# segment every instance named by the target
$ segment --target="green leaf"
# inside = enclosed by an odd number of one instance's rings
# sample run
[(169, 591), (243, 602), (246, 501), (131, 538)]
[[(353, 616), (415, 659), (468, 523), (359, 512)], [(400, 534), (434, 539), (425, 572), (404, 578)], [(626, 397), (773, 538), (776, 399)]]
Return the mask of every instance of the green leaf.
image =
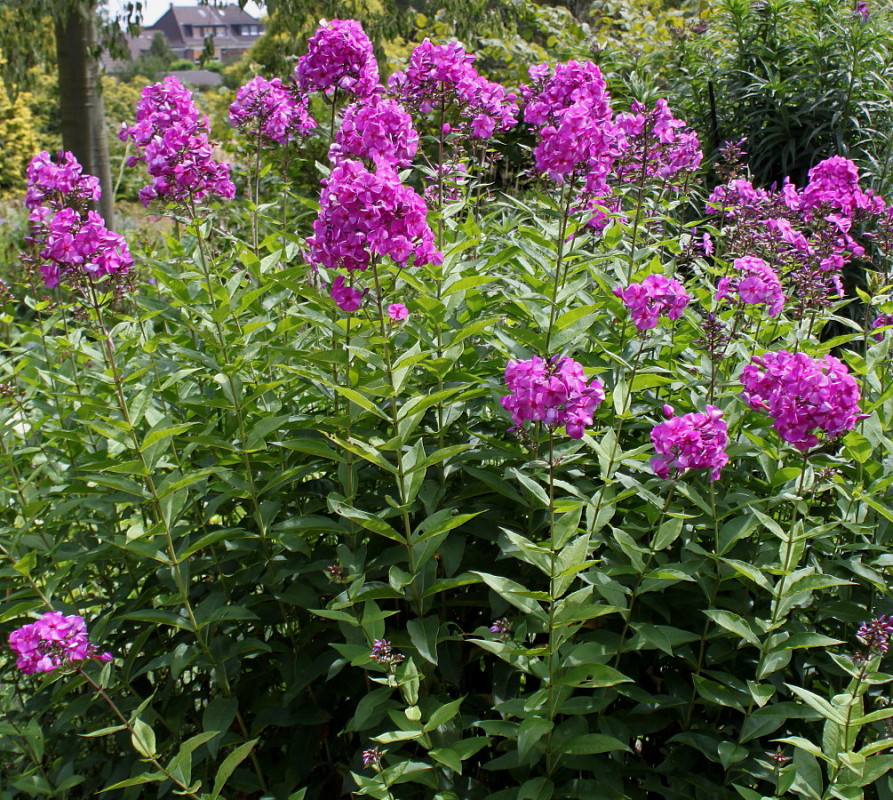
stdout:
[(161, 772), (155, 772), (151, 773), (144, 773), (138, 776), (126, 779), (101, 789), (100, 793), (106, 792), (143, 784), (159, 782), (166, 780), (166, 776)]
[(709, 618), (723, 628), (739, 636), (755, 647), (761, 647), (760, 639), (754, 632), (748, 622), (738, 615), (731, 612), (719, 609), (708, 609), (703, 612)]
[(521, 585), (507, 578), (473, 570), (473, 574), (477, 575), (497, 594), (512, 605), (543, 623), (547, 623), (548, 619), (546, 614), (539, 604), (528, 595), (532, 594)]
[(210, 796), (210, 800), (216, 800), (226, 783), (240, 763), (250, 754), (259, 739), (257, 738), (245, 742), (237, 747), (224, 759), (217, 772), (213, 788)]
[(434, 730), (452, 719), (457, 715), (464, 699), (464, 697), (442, 704), (432, 713), (424, 727), (424, 732), (429, 732)]
[(521, 722), (518, 731), (518, 757), (523, 762), (537, 742), (553, 728), (553, 723), (549, 720), (537, 717), (528, 717)]
[(131, 740), (134, 749), (141, 755), (147, 758), (154, 757), (156, 750), (156, 745), (155, 734), (151, 727), (139, 718), (135, 718), (132, 723)]
[(840, 711), (833, 706), (826, 700), (818, 695), (808, 690), (789, 684), (785, 684), (789, 689), (824, 718), (841, 725), (846, 725), (846, 720)]

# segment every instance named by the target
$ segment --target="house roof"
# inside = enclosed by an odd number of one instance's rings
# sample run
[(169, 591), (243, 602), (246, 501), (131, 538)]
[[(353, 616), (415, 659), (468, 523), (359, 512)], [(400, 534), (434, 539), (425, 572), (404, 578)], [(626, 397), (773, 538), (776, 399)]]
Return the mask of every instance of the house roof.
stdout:
[(231, 25), (256, 24), (259, 20), (235, 4), (222, 7), (204, 6), (175, 6), (171, 4), (168, 11), (172, 13), (177, 22), (181, 25)]

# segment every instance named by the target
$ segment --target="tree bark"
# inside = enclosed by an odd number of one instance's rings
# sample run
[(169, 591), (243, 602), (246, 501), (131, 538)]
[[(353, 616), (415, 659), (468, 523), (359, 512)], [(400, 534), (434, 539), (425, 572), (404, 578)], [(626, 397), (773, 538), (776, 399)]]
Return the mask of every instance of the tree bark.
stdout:
[(97, 176), (103, 191), (97, 208), (110, 229), (114, 223), (114, 194), (105, 125), (104, 105), (101, 93), (100, 73), (96, 43), (95, 5), (82, 14), (76, 6), (72, 6), (65, 15), (56, 19), (56, 45), (60, 98), (61, 130), (64, 149), (72, 152), (83, 166), (85, 172)]

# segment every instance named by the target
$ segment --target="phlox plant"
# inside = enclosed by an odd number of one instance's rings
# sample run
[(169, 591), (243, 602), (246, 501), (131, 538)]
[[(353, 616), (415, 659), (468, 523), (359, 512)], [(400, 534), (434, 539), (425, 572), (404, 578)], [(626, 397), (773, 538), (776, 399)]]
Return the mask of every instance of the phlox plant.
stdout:
[[(157, 248), (116, 238), (89, 207), (98, 189), (67, 155), (41, 154), (28, 174), (32, 232), (13, 285), (0, 285), (0, 617), (4, 647), (0, 656), (0, 798), (151, 798), (319, 800), (354, 796), (393, 800), (722, 800), (890, 798), (893, 737), (888, 645), (891, 632), (891, 334), (890, 209), (848, 160), (819, 161), (803, 181), (758, 188), (731, 146), (717, 188), (702, 184), (698, 138), (666, 101), (614, 105), (599, 67), (581, 60), (534, 66), (524, 87), (492, 84), (458, 44), (424, 42), (386, 86), (359, 23), (329, 19), (311, 38), (293, 74), (253, 79), (230, 112), (241, 138), (231, 160), (215, 146), (187, 91), (171, 79), (147, 89), (122, 135), (138, 146), (131, 169), (146, 171), (148, 208), (173, 222)], [(489, 179), (506, 131), (527, 136), (528, 189), (504, 193)], [(324, 151), (318, 195), (303, 197), (289, 184), (287, 163)], [(868, 273), (857, 294), (839, 276), (856, 260)], [(332, 114), (311, 125), (312, 96)]]

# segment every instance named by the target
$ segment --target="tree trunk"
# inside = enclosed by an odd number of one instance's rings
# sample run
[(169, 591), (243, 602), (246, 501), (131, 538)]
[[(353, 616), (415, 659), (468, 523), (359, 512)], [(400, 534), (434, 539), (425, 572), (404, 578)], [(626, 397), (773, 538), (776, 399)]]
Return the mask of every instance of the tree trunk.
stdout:
[(101, 91), (99, 63), (97, 59), (95, 5), (82, 14), (73, 4), (67, 14), (56, 20), (56, 45), (60, 98), (61, 128), (64, 149), (72, 152), (83, 166), (85, 172), (98, 177), (102, 191), (98, 209), (110, 229), (114, 223), (114, 199), (105, 122), (104, 106)]

